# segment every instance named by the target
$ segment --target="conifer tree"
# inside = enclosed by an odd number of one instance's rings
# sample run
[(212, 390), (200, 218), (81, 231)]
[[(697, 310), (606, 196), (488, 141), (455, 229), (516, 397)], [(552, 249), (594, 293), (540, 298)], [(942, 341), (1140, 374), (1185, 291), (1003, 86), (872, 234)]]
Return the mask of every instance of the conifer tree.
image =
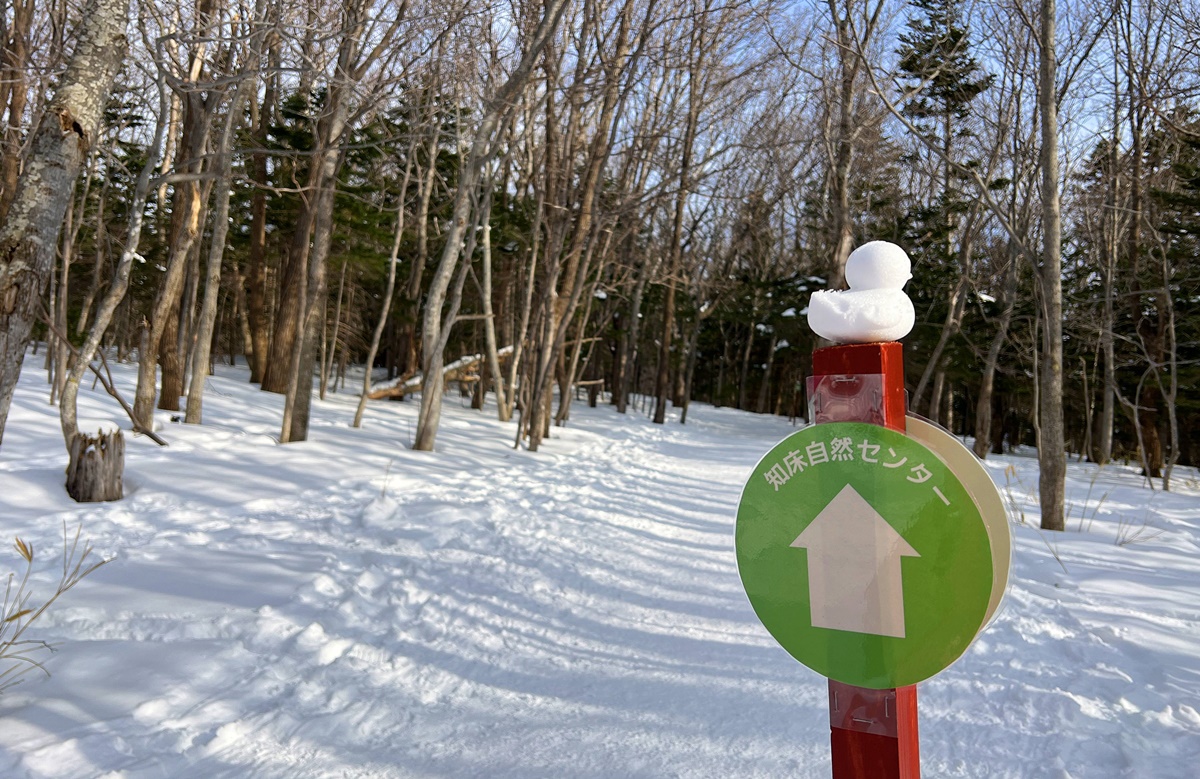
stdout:
[(948, 254), (957, 215), (963, 209), (961, 177), (956, 175), (951, 161), (970, 167), (977, 166), (977, 161), (958, 158), (963, 153), (956, 141), (970, 136), (969, 120), (972, 102), (993, 83), (994, 77), (983, 72), (977, 60), (970, 54), (968, 32), (964, 26), (958, 0), (914, 0), (913, 5), (918, 12), (907, 24), (908, 32), (900, 36), (900, 71), (914, 93), (904, 106), (903, 113), (912, 119), (914, 127), (927, 134), (925, 140), (942, 152), (942, 184), (928, 233), (937, 236)]
[(936, 149), (934, 196), (930, 202), (914, 204), (911, 217), (909, 246), (917, 263), (924, 268), (912, 290), (919, 304), (925, 297), (930, 318), (943, 321), (935, 340), (925, 351), (930, 356), (914, 393), (914, 406), (922, 403), (931, 378), (935, 378), (927, 413), (937, 421), (943, 372), (940, 363), (950, 337), (956, 333), (963, 317), (970, 270), (971, 240), (970, 227), (962, 224), (971, 206), (963, 194), (966, 186), (961, 170), (978, 166), (978, 161), (971, 159), (964, 140), (972, 136), (970, 122), (972, 102), (994, 82), (970, 53), (968, 32), (964, 24), (959, 0), (913, 0), (914, 13), (901, 40), (899, 69), (912, 95), (902, 109), (929, 148)]

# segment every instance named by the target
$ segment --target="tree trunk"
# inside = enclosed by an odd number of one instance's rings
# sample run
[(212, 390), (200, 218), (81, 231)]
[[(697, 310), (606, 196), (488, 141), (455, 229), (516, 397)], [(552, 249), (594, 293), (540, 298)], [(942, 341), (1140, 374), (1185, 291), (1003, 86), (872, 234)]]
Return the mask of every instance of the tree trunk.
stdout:
[(935, 374), (931, 387), (930, 399), (927, 408), (927, 416), (933, 422), (949, 429), (949, 425), (943, 421), (943, 402), (946, 390), (945, 371), (940, 369)]
[[(75, 251), (75, 241), (79, 228), (75, 218), (75, 198), (70, 198), (64, 223), (64, 234), (61, 241), (59, 270), (57, 282), (52, 281), (50, 292), (50, 313), (58, 333), (68, 333), (67, 312), (70, 295), (70, 271)], [(59, 402), (68, 371), (69, 354), (69, 345), (65, 339), (52, 335), (48, 340), (48, 355), (53, 361), (52, 384), (50, 398), (51, 405)], [(91, 172), (89, 169), (81, 195), (81, 202), (86, 203)], [(81, 206), (79, 223), (84, 210)]]
[[(492, 297), (492, 278), (493, 274), (491, 245), (490, 194), (488, 194), (489, 207), (485, 208), (483, 224), (482, 267), (482, 288), (481, 292), (486, 354), (488, 372), (492, 378), (499, 422), (509, 422), (511, 412), (507, 400), (503, 376), (500, 365)], [(481, 379), (481, 393), (486, 393), (486, 387)]]
[(719, 362), (715, 387), (713, 395), (713, 406), (720, 408), (724, 403), (724, 392), (726, 371), (731, 361), (731, 340), (728, 336), (726, 328), (722, 322), (720, 329), (723, 344), (721, 360)]
[(57, 243), (66, 208), (88, 150), (98, 135), (108, 94), (125, 52), (128, 0), (96, 0), (85, 9), (76, 48), (54, 94), (33, 135), (31, 156), (18, 182), (16, 194), (0, 234), (0, 441), (4, 429), (33, 322), (38, 318), (41, 301), (56, 253)]
[(1141, 390), (1137, 396), (1137, 413), (1142, 434), (1143, 461), (1147, 477), (1161, 478), (1164, 460), (1164, 455), (1161, 437), (1159, 430), (1159, 417), (1158, 404), (1161, 399), (1156, 383), (1148, 381), (1143, 383)]
[[(630, 60), (630, 32), (633, 3), (627, 0), (622, 9), (616, 32), (612, 36), (613, 53), (604, 64), (601, 107), (593, 127), (591, 140), (587, 144), (587, 164), (578, 186), (574, 189), (561, 185), (557, 188), (560, 195), (556, 235), (562, 238), (569, 234), (570, 242), (561, 261), (558, 252), (548, 251), (546, 261), (548, 271), (544, 289), (548, 319), (533, 387), (532, 415), (522, 415), (521, 424), (527, 427), (530, 451), (537, 451), (544, 431), (549, 431), (549, 413), (552, 397), (552, 372), (564, 362), (567, 331), (577, 310), (593, 258), (604, 253), (595, 251), (602, 240), (597, 219), (597, 197), (605, 164), (612, 150), (611, 133), (616, 117), (623, 77)], [(582, 138), (575, 123), (578, 119), (577, 113), (568, 122), (567, 138)], [(571, 157), (574, 144), (569, 139), (563, 148), (564, 156)], [(558, 172), (562, 174), (570, 170), (571, 166), (568, 162)], [(585, 21), (585, 27), (596, 22), (590, 15)], [(580, 86), (580, 75), (577, 71), (575, 85)], [(547, 126), (553, 126), (553, 118), (547, 117)], [(547, 241), (548, 249), (556, 243)]]
[(629, 324), (625, 331), (627, 347), (625, 353), (622, 385), (617, 389), (618, 393), (617, 411), (623, 414), (627, 411), (628, 400), (633, 387), (633, 381), (637, 366), (640, 340), (641, 312), (645, 288), (656, 264), (651, 262), (650, 258), (643, 255), (630, 302)]
[(1060, 197), (1059, 186), (1056, 31), (1056, 0), (1041, 0), (1039, 39), (1040, 47), (1039, 112), (1041, 116), (1041, 187), (1043, 242), (1042, 265), (1040, 271), (1043, 345), (1039, 375), (1039, 485), (1042, 529), (1065, 530), (1064, 502), (1066, 465), (1063, 402), (1063, 318)]
[(741, 362), (738, 385), (737, 406), (738, 410), (747, 410), (747, 402), (748, 382), (750, 362), (756, 329), (756, 325), (752, 322), (749, 327), (747, 339), (743, 353)]
[[(76, 334), (83, 334), (87, 329), (92, 307), (101, 288), (103, 271), (107, 263), (107, 245), (109, 241), (106, 224), (106, 207), (112, 178), (106, 176), (102, 183), (96, 205), (94, 249), (95, 254), (92, 266), (91, 282), (82, 304), (76, 324)], [(85, 194), (87, 189), (85, 184)]]
[(264, 391), (282, 393), (287, 392), (292, 361), (307, 292), (308, 260), (310, 255), (316, 195), (316, 189), (319, 184), (319, 165), (314, 158), (311, 164), (305, 188), (306, 193), (288, 249), (281, 262), (278, 303), (269, 354), (261, 386)]
[(418, 182), (418, 204), (415, 224), (417, 233), (417, 252), (411, 269), (407, 294), (408, 299), (414, 301), (419, 300), (424, 271), (428, 258), (428, 222), (437, 165), (436, 165), (440, 135), (440, 126), (434, 116), (428, 146), (426, 150), (426, 167)]
[[(852, 232), (850, 190), (856, 140), (861, 133), (855, 109), (861, 102), (860, 66), (863, 60), (860, 52), (867, 49), (884, 4), (881, 0), (872, 8), (868, 0), (860, 10), (853, 1), (840, 7), (838, 0), (826, 0), (835, 30), (838, 74), (836, 107), (836, 127), (833, 138), (829, 140), (831, 149), (829, 189), (830, 193), (830, 236), (833, 252), (828, 280), (828, 289), (841, 289), (844, 285), (845, 263), (851, 251), (853, 237)], [(856, 25), (860, 20), (862, 25), (861, 30)]]
[[(427, 293), (422, 332), (422, 366), (427, 388), (422, 391), (417, 430), (414, 438), (413, 449), (432, 452), (435, 444), (441, 409), (440, 386), (445, 347), (453, 321), (453, 316), (446, 316), (447, 295), (460, 258), (460, 243), (468, 225), (473, 191), (477, 186), (483, 166), (495, 153), (494, 137), (504, 118), (509, 115), (516, 98), (529, 79), (533, 66), (559, 25), (566, 6), (566, 0), (546, 0), (544, 15), (519, 63), (489, 102), (483, 114), (462, 171), (455, 198), (444, 250)], [(428, 391), (431, 382), (437, 385), (434, 392)]]
[[(593, 284), (589, 289), (583, 311), (578, 321), (575, 341), (569, 362), (565, 360), (565, 352), (560, 354), (560, 360), (565, 363), (560, 381), (559, 409), (555, 416), (555, 424), (562, 427), (569, 419), (570, 407), (574, 395), (572, 391), (579, 376), (581, 359), (585, 342), (591, 344), (586, 336), (587, 324), (590, 320), (595, 288)], [(588, 358), (583, 361), (585, 369), (590, 359), (593, 348), (589, 344)]]
[(935, 373), (942, 371), (942, 356), (949, 341), (959, 330), (965, 310), (967, 292), (970, 282), (970, 257), (973, 242), (970, 238), (970, 227), (965, 232), (958, 255), (961, 269), (960, 277), (950, 293), (947, 301), (948, 309), (936, 344), (930, 355), (917, 386), (911, 405), (913, 409), (923, 409), (931, 420), (938, 422), (936, 406), (940, 398), (935, 391), (928, 404), (925, 403), (925, 393), (928, 383)]
[(336, 301), (333, 328), (327, 347), (323, 349), (323, 355), (325, 359), (322, 359), (319, 387), (319, 396), (322, 401), (326, 398), (329, 378), (337, 351), (340, 334), (345, 284), (345, 279), (348, 261), (343, 261), (339, 277), (339, 283)]
[[(168, 122), (169, 104), (164, 78), (160, 72), (158, 81), (159, 109), (155, 135), (145, 163), (137, 181), (129, 211), (127, 238), (111, 284), (99, 305), (85, 341), (65, 383), (59, 408), (61, 427), (69, 457), (67, 491), (76, 501), (87, 502), (119, 499), (122, 495), (124, 441), (119, 430), (94, 437), (81, 435), (77, 422), (77, 395), (81, 380), (129, 287), (130, 273), (140, 240), (151, 175), (158, 165)], [(134, 419), (134, 431), (140, 431)]]
[[(1118, 257), (1119, 214), (1117, 209), (1119, 150), (1115, 140), (1111, 145), (1109, 160), (1109, 190), (1106, 196), (1106, 212), (1104, 221), (1105, 239), (1105, 253), (1101, 266), (1101, 274), (1103, 303), (1099, 328), (1099, 336), (1103, 370), (1101, 389), (1101, 411), (1097, 421), (1096, 442), (1096, 462), (1102, 465), (1107, 464), (1112, 458), (1116, 386), (1115, 354), (1113, 332), (1115, 324), (1115, 279)], [(1118, 101), (1114, 100), (1114, 134), (1119, 121), (1119, 110)]]
[[(139, 353), (138, 380), (133, 413), (145, 429), (153, 429), (153, 413), (160, 348), (164, 342), (168, 344), (166, 359), (176, 359), (178, 350), (174, 345), (178, 332), (180, 300), (184, 289), (185, 275), (193, 247), (201, 228), (203, 208), (200, 182), (193, 177), (179, 183), (176, 187), (172, 209), (168, 260), (151, 315), (145, 353)], [(178, 148), (175, 166), (178, 173), (197, 177), (202, 169), (212, 115), (199, 92), (191, 92), (184, 96), (183, 138)], [(168, 402), (167, 408), (177, 409), (182, 386), (168, 388), (164, 379), (163, 396)]]
[[(208, 206), (211, 183), (206, 181), (201, 187), (200, 201), (202, 205), (200, 219), (201, 233), (194, 242), (189, 256), (184, 289), (178, 308), (177, 331), (173, 339), (165, 338), (160, 347), (161, 391), (158, 409), (180, 410), (180, 400), (186, 393), (185, 387), (194, 352), (194, 341), (198, 316), (198, 302), (202, 280), (201, 260), (204, 226), (208, 220)], [(206, 176), (212, 175), (211, 160), (206, 160)]]
[[(277, 391), (282, 384), (286, 392), (281, 437), (282, 443), (306, 440), (312, 391), (311, 380), (326, 298), (326, 263), (331, 245), (335, 189), (345, 147), (351, 128), (350, 101), (358, 83), (381, 50), (377, 48), (364, 55), (367, 4), (362, 0), (343, 4), (336, 62), (314, 130), (312, 159), (307, 180), (305, 204), (293, 239), (288, 271), (294, 280), (288, 297), (281, 308), (271, 359), (262, 389)], [(401, 14), (392, 20), (393, 28), (405, 14)]]
[(21, 131), (28, 97), (26, 72), (29, 64), (29, 36), (34, 16), (34, 0), (15, 0), (12, 5), (12, 19), (4, 43), (3, 62), (0, 68), (0, 112), (6, 109), (7, 119), (0, 143), (0, 224), (5, 220), (16, 194), (18, 178), (21, 169), (23, 139)]
[(317, 340), (321, 335), (321, 320), (326, 306), (326, 263), (331, 245), (334, 201), (334, 190), (341, 157), (339, 146), (343, 138), (346, 106), (343, 101), (338, 101), (342, 106), (335, 120), (341, 123), (335, 136), (331, 136), (331, 145), (318, 160), (324, 171), (320, 178), (322, 187), (313, 195), (316, 202), (312, 247), (310, 251), (306, 285), (307, 293), (299, 322), (300, 330), (294, 343), (290, 375), (285, 399), (283, 427), (281, 443), (306, 440), (312, 392), (312, 380)]
[[(211, 241), (207, 258), (205, 287), (195, 343), (190, 386), (187, 395), (185, 423), (201, 424), (204, 387), (210, 372), (213, 335), (215, 326), (224, 252), (229, 229), (229, 210), (232, 178), (232, 151), (231, 146), (236, 118), (240, 116), (245, 89), (244, 82), (237, 90), (228, 111), (217, 151), (215, 191), (216, 207), (213, 218)], [(164, 396), (166, 390), (164, 377)]]
[[(179, 400), (183, 394), (184, 352), (180, 347), (180, 343), (187, 329), (183, 324), (186, 308), (183, 304), (185, 298), (182, 294), (169, 312), (159, 345), (158, 360), (160, 390), (158, 396), (157, 408), (161, 410), (176, 411), (180, 410)], [(187, 271), (184, 275), (184, 294), (194, 282), (189, 278), (195, 274), (190, 252)]]
[[(655, 381), (655, 406), (653, 420), (654, 424), (664, 424), (669, 387), (671, 348), (673, 339), (676, 289), (675, 281), (673, 275), (668, 278), (663, 310), (663, 322)], [(673, 266), (667, 271), (672, 275), (675, 270)]]
[(624, 322), (619, 309), (612, 315), (613, 337), (610, 342), (609, 350), (611, 354), (610, 374), (609, 378), (610, 394), (610, 404), (619, 409), (623, 402), (621, 398), (621, 391), (624, 385), (625, 351), (627, 347), (627, 329)]
[(699, 336), (703, 325), (703, 320), (698, 317), (687, 340), (685, 356), (684, 383), (680, 421), (681, 425), (686, 423), (692, 392), (695, 369), (697, 364)]
[[(267, 369), (270, 345), (270, 321), (267, 290), (268, 279), (266, 253), (267, 195), (268, 173), (266, 152), (255, 152), (250, 158), (250, 173), (254, 187), (251, 199), (249, 257), (247, 280), (247, 317), (252, 340), (250, 382), (262, 384)], [(273, 73), (267, 76), (261, 109), (255, 101), (252, 106), (255, 144), (261, 149), (265, 149), (269, 140), (269, 133), (274, 104), (277, 98), (277, 78)], [(278, 39), (273, 37), (268, 57), (272, 73), (279, 68)]]
[(400, 201), (397, 211), (397, 221), (393, 238), (393, 243), (388, 260), (388, 273), (385, 292), (381, 306), (379, 319), (374, 328), (365, 363), (362, 393), (360, 397), (352, 424), (355, 428), (361, 427), (366, 402), (371, 390), (371, 376), (375, 360), (390, 311), (395, 290), (396, 266), (403, 236), (405, 221), (405, 199), (413, 167), (412, 152), (415, 145), (410, 143), (406, 159), (406, 166), (402, 181)]
[(772, 335), (769, 343), (767, 360), (764, 371), (755, 408), (756, 413), (763, 414), (767, 413), (770, 393), (770, 385), (772, 378), (775, 352), (777, 343), (777, 333), (772, 330)]
[[(246, 301), (246, 277), (242, 271), (240, 263), (235, 261), (232, 267), (234, 275), (233, 304), (233, 311), (230, 317), (234, 320), (232, 326), (236, 328), (241, 340), (241, 353), (244, 357), (248, 366), (252, 371), (254, 349), (253, 338), (251, 332)], [(230, 365), (236, 365), (236, 356), (233, 345), (237, 340), (230, 336)]]
[[(1166, 338), (1167, 342), (1167, 368), (1169, 372), (1168, 386), (1160, 392), (1165, 402), (1168, 418), (1169, 454), (1165, 461), (1162, 476), (1163, 491), (1170, 491), (1171, 479), (1174, 467), (1181, 457), (1181, 446), (1177, 403), (1178, 393), (1178, 352), (1175, 309), (1173, 298), (1169, 285), (1170, 269), (1167, 260), (1163, 259), (1164, 293), (1167, 318)], [(1158, 375), (1161, 384), (1161, 371)]]
[(1002, 349), (1008, 337), (1008, 331), (1015, 306), (1019, 266), (1016, 256), (1010, 253), (1009, 266), (1006, 271), (1002, 303), (1003, 308), (996, 325), (996, 331), (992, 337), (984, 363), (976, 406), (975, 425), (975, 434), (976, 438), (973, 450), (977, 457), (983, 460), (992, 449), (993, 429), (992, 423), (994, 386), (995, 378)]
[[(525, 283), (522, 287), (519, 323), (510, 341), (513, 347), (513, 352), (509, 362), (506, 384), (508, 393), (505, 418), (510, 420), (518, 404), (518, 378), (523, 362), (524, 347), (527, 342), (533, 308), (533, 298), (534, 282), (537, 272), (537, 259), (539, 255), (544, 202), (539, 197), (532, 230), (533, 238), (529, 254)], [(518, 446), (521, 434), (518, 430)]]

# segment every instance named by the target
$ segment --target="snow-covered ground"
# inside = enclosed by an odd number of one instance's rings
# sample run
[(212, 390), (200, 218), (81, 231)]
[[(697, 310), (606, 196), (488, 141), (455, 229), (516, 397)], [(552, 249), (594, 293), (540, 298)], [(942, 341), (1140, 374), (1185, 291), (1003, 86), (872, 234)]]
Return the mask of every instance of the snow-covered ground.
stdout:
[[(751, 466), (790, 429), (786, 420), (694, 405), (687, 426), (576, 405), (571, 423), (535, 454), (511, 449), (513, 429), (448, 397), (436, 454), (410, 452), (415, 403), (373, 403), (362, 431), (349, 428), (357, 398), (345, 393), (315, 404), (310, 442), (277, 445), (281, 398), (254, 390), (242, 369), (220, 367), (206, 394), (203, 427), (161, 421), (168, 449), (137, 436), (128, 438), (127, 498), (113, 504), (75, 505), (61, 488), (65, 456), (37, 357), (28, 359), (0, 451), (0, 571), (21, 569), (10, 538), (19, 535), (38, 549), (36, 585), (43, 592), (54, 583), (63, 522), (77, 524), (111, 562), (70, 593), (39, 623), (36, 637), (60, 643), (47, 668), (0, 696), (0, 777), (280, 777), (491, 777), (607, 779), (617, 777), (827, 777), (829, 773), (826, 683), (780, 650), (756, 620), (738, 580), (732, 543), (736, 502)], [(1194, 471), (1177, 472), (1175, 493), (1151, 492), (1131, 467), (1070, 466), (1070, 531), (1046, 536), (1037, 529), (1036, 462), (1028, 455), (986, 462), (1012, 509), (1015, 546), (1011, 587), (996, 621), (957, 664), (920, 687), (921, 762), (926, 777), (1195, 777), (1200, 756), (1200, 481)], [(83, 391), (79, 416), (127, 421), (103, 393)], [(117, 365), (118, 381), (132, 397), (132, 369)]]

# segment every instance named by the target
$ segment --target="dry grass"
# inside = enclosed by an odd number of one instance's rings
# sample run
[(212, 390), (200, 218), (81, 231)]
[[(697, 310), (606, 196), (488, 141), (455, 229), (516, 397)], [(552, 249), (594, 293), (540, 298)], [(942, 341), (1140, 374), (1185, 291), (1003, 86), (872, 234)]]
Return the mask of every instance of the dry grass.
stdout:
[(10, 573), (6, 583), (2, 610), (0, 610), (0, 693), (19, 683), (27, 673), (36, 669), (50, 675), (38, 658), (42, 653), (53, 651), (53, 646), (43, 641), (26, 637), (27, 631), (59, 598), (86, 577), (110, 560), (96, 560), (92, 557), (93, 549), (86, 540), (80, 545), (81, 526), (77, 527), (72, 538), (63, 523), (62, 572), (56, 590), (37, 607), (30, 606), (32, 595), (30, 578), (34, 565), (35, 549), (20, 538), (15, 538), (15, 548), (25, 563), (25, 571), (18, 581), (16, 573)]

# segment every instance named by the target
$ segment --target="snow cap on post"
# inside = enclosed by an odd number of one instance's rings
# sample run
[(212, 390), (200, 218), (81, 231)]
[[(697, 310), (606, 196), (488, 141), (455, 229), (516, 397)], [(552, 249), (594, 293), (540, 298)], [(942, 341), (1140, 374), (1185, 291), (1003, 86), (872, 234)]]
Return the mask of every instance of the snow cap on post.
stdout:
[(885, 241), (873, 241), (857, 248), (846, 261), (845, 275), (851, 289), (843, 291), (817, 291), (812, 294), (808, 310), (808, 324), (817, 335), (837, 343), (874, 343), (895, 341), (910, 333), (915, 321), (914, 308), (903, 287), (912, 276), (910, 259), (901, 247)]

